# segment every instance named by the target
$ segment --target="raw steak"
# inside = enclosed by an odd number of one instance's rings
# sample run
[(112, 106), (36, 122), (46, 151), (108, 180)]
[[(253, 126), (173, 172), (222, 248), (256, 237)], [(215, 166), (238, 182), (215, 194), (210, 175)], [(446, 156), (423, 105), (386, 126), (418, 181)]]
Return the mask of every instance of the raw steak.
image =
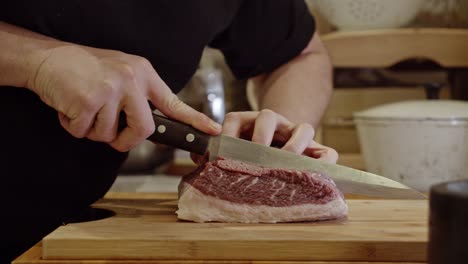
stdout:
[(220, 222), (266, 223), (323, 220), (341, 218), (347, 215), (348, 207), (341, 193), (331, 179), (322, 174), (313, 172), (266, 168), (252, 165), (238, 161), (221, 158), (211, 162), (207, 162), (188, 175), (184, 176), (179, 185), (179, 198), (177, 214), (179, 219), (201, 222), (215, 221)]

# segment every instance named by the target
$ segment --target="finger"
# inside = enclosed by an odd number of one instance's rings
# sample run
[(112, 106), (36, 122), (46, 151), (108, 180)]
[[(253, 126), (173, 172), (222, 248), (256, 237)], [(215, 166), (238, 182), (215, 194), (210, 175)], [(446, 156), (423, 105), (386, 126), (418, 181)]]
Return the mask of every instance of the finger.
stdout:
[(277, 125), (277, 114), (272, 111), (268, 110), (262, 110), (257, 117), (255, 121), (255, 125), (252, 137), (252, 141), (261, 144), (269, 146), (271, 144)]
[(192, 153), (190, 153), (190, 157), (193, 162), (198, 165), (201, 163), (199, 163), (200, 157), (200, 156), (196, 154)]
[(117, 102), (112, 100), (101, 109), (96, 116), (96, 121), (95, 119), (94, 125), (89, 132), (86, 137), (91, 140), (109, 143), (114, 141), (116, 139), (117, 135), (118, 118), (120, 110)]
[(222, 133), (229, 136), (236, 137), (240, 137), (240, 134), (254, 124), (255, 119), (258, 115), (258, 112), (231, 112), (225, 116), (222, 128)]
[(221, 125), (212, 120), (207, 116), (197, 111), (181, 101), (159, 77), (155, 71), (149, 86), (149, 91), (148, 95), (151, 102), (166, 116), (190, 125), (199, 130), (212, 135), (216, 135), (220, 133), (222, 129)]
[(334, 164), (338, 161), (339, 157), (339, 156), (336, 150), (332, 148), (324, 146), (314, 141), (312, 141), (309, 146), (309, 147), (304, 150), (303, 154), (314, 158), (322, 160), (328, 163)]
[(190, 153), (190, 158), (191, 156), (192, 161), (198, 165), (200, 165), (206, 162), (207, 160), (208, 162), (208, 157), (207, 155), (203, 156), (192, 153)]
[(314, 130), (313, 128), (310, 124), (304, 123), (295, 127), (290, 138), (289, 139), (282, 149), (299, 154), (302, 154), (306, 148), (310, 145), (311, 139), (312, 141), (314, 134)]
[(286, 138), (289, 138), (291, 134), (291, 131), (294, 127), (293, 123), (292, 123), (282, 116), (268, 109), (263, 109), (259, 114), (255, 122), (255, 126), (252, 137), (252, 141), (258, 143), (266, 145), (271, 145), (273, 138), (280, 138), (277, 136), (275, 134), (281, 135)]
[(114, 148), (122, 152), (127, 151), (139, 144), (153, 133), (155, 129), (155, 125), (152, 117), (152, 113), (150, 108), (147, 102), (145, 97), (140, 95), (134, 95), (130, 97), (127, 97), (127, 101), (122, 110), (125, 112), (127, 125), (117, 137), (110, 145)]
[(73, 136), (77, 138), (84, 138), (92, 126), (94, 119), (94, 114), (83, 112), (80, 113), (77, 117), (73, 118), (68, 117), (67, 115), (61, 112), (58, 113), (60, 123), (64, 129), (68, 132)]

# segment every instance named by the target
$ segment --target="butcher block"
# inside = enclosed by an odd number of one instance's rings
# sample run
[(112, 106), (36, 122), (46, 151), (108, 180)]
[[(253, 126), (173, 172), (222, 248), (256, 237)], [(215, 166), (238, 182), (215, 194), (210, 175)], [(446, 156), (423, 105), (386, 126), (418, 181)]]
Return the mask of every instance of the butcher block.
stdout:
[(83, 260), (150, 261), (154, 260), (207, 261), (323, 261), (329, 263), (354, 261), (367, 262), (426, 262), (426, 250), (428, 235), (427, 220), (427, 200), (392, 200), (346, 199), (349, 206), (349, 216), (345, 219), (317, 222), (269, 224), (196, 223), (177, 220), (175, 213), (177, 206), (177, 194), (141, 195), (138, 198), (118, 194), (104, 198), (92, 207), (113, 211), (115, 216), (99, 220), (68, 224), (60, 227), (42, 240), (41, 260)]

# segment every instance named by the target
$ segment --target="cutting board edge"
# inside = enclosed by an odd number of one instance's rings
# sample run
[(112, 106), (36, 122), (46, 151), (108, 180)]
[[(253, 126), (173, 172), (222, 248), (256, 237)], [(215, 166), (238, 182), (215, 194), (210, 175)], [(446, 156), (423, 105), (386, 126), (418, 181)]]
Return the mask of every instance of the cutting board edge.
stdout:
[[(86, 247), (86, 240), (72, 241), (73, 247), (67, 248), (63, 241), (43, 239), (42, 257), (47, 260), (86, 259), (133, 260), (212, 260), (259, 261), (356, 261), (389, 262), (399, 261), (414, 262), (425, 262), (427, 242), (405, 242), (405, 252), (401, 252), (401, 248), (392, 242), (358, 242), (351, 244), (341, 241), (312, 241), (308, 244), (301, 241), (288, 241), (290, 249), (285, 252), (284, 241), (261, 241), (257, 242), (247, 241), (237, 241), (230, 243), (230, 247), (220, 245), (219, 241), (173, 241), (169, 243), (165, 241), (140, 241), (125, 240), (126, 247), (119, 247), (117, 241), (105, 240), (101, 243), (102, 249)], [(62, 248), (58, 250), (47, 250), (48, 246), (54, 246), (50, 243), (61, 243)], [(309, 256), (308, 251), (321, 252), (320, 255)], [(71, 252), (77, 257), (62, 257)], [(114, 256), (122, 255), (118, 257), (105, 257), (110, 253)], [(147, 255), (148, 249), (151, 248), (152, 255)], [(404, 260), (400, 256), (405, 256)]]

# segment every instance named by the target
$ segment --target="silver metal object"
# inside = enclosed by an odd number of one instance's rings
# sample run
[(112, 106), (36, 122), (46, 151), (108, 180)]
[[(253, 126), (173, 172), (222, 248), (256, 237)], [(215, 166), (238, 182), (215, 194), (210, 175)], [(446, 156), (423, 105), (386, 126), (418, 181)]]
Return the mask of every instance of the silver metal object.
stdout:
[(332, 178), (338, 187), (342, 192), (375, 197), (403, 199), (427, 199), (423, 194), (396, 181), (377, 175), (343, 166), (328, 163), (302, 155), (298, 155), (290, 152), (258, 144), (249, 141), (222, 135), (211, 138), (208, 147), (210, 161), (219, 157), (224, 157), (238, 160), (257, 165), (275, 168), (302, 170), (308, 170), (322, 173)]
[(196, 76), (198, 78), (200, 85), (204, 91), (204, 95), (205, 99), (203, 105), (203, 112), (217, 122), (222, 123), (224, 119), (226, 109), (225, 104), (224, 87), (223, 83), (222, 72), (218, 69), (210, 68), (206, 68), (199, 71)]
[(195, 138), (194, 134), (188, 133), (190, 134), (187, 134), (185, 139), (186, 139), (187, 142), (192, 142), (196, 139)]
[(144, 141), (138, 145), (130, 151), (127, 159), (124, 163), (121, 168), (121, 173), (132, 174), (137, 174), (154, 170), (159, 166), (167, 162), (173, 158), (173, 148), (168, 146), (158, 144), (148, 141)]
[(163, 125), (159, 125), (157, 128), (157, 131), (162, 134), (163, 133), (165, 133), (166, 129), (167, 128)]

